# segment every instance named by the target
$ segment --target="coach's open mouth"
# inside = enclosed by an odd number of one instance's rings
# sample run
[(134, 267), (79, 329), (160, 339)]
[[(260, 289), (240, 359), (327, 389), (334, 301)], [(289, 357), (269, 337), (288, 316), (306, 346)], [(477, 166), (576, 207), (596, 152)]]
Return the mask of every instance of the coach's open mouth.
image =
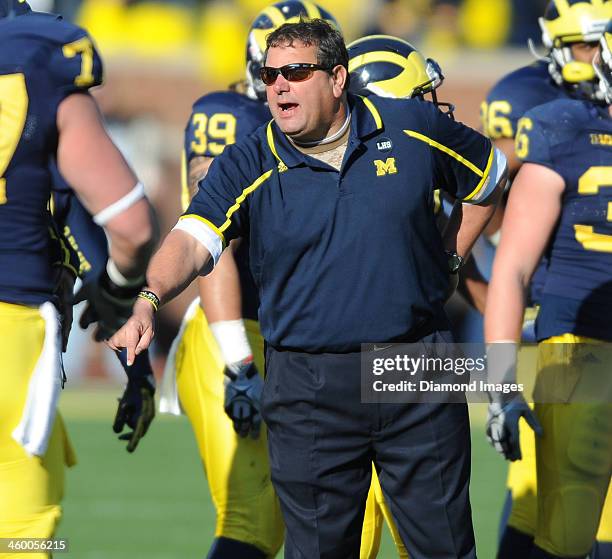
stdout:
[(279, 103), (278, 106), (283, 114), (288, 115), (294, 111), (299, 105), (300, 104), (287, 102), (285, 103)]

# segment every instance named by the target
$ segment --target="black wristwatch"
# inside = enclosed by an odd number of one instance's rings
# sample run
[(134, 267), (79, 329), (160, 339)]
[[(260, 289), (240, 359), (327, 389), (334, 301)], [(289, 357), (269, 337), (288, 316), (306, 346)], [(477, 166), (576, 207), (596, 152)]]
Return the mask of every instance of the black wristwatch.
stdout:
[(452, 274), (457, 274), (463, 266), (465, 262), (465, 259), (454, 251), (445, 251), (447, 258), (449, 273)]

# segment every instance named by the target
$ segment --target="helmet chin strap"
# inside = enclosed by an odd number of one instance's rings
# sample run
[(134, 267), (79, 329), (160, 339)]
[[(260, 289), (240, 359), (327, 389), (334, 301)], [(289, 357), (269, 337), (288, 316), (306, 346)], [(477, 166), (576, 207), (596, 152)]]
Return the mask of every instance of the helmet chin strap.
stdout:
[(552, 62), (550, 56), (544, 55), (538, 52), (534, 42), (531, 38), (528, 38), (527, 43), (528, 48), (530, 52), (534, 57), (535, 59), (539, 61), (543, 61), (548, 63)]

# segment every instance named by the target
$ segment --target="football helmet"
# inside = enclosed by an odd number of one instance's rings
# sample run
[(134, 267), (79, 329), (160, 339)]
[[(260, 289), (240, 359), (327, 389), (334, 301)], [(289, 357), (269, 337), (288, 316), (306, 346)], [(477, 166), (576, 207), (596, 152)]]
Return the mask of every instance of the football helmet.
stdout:
[(596, 73), (599, 79), (598, 87), (601, 96), (608, 104), (612, 103), (612, 21), (610, 21), (607, 26), (600, 40), (600, 51), (593, 64)]
[(0, 0), (0, 18), (11, 16), (22, 15), (32, 10), (31, 9), (26, 0)]
[(582, 94), (590, 98), (597, 98), (597, 89), (595, 81), (595, 74), (592, 64), (574, 60), (570, 47), (574, 43), (591, 43), (599, 40), (607, 23), (612, 16), (612, 0), (551, 0), (546, 9), (544, 16), (539, 19), (539, 24), (542, 31), (542, 42), (548, 51), (549, 69), (552, 78), (558, 85), (563, 86), (575, 93)]
[(438, 102), (435, 90), (441, 85), (444, 79), (440, 66), (432, 59), (426, 59), (416, 48), (406, 41), (392, 36), (382, 35), (371, 35), (357, 40), (348, 45), (350, 82), (349, 89), (354, 94), (366, 95), (375, 94), (383, 97), (400, 98), (422, 97), (426, 94), (431, 94), (435, 104), (446, 108), (451, 116), (455, 107), (447, 103)]
[(259, 77), (259, 71), (262, 66), (266, 48), (266, 39), (268, 35), (285, 23), (294, 23), (304, 19), (323, 19), (336, 28), (341, 29), (334, 17), (326, 10), (307, 0), (285, 0), (271, 5), (260, 12), (255, 19), (250, 28), (247, 41), (246, 60), (247, 96), (262, 100), (266, 99), (265, 88)]

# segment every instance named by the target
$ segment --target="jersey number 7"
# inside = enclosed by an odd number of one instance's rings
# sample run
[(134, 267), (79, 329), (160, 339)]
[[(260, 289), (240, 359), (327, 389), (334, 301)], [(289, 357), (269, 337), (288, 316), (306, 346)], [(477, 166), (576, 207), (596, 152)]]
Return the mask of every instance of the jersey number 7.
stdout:
[(7, 203), (6, 180), (3, 176), (14, 154), (22, 134), (26, 118), (28, 106), (28, 98), (24, 73), (0, 75), (0, 129), (3, 133), (0, 137), (0, 205)]

